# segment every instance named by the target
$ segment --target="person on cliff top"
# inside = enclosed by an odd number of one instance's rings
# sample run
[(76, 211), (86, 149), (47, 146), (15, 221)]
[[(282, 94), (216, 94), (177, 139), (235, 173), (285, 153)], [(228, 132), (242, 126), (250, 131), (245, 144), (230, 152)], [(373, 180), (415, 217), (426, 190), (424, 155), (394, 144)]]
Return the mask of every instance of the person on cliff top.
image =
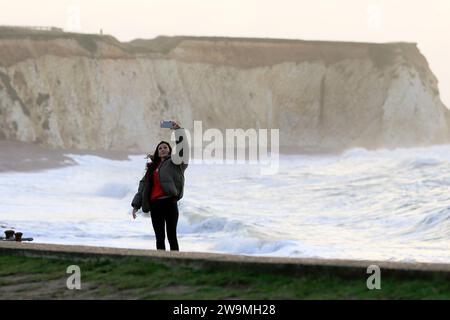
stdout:
[(177, 225), (179, 214), (177, 202), (183, 197), (184, 181), (184, 173), (188, 165), (189, 149), (185, 131), (178, 122), (172, 120), (172, 126), (170, 129), (175, 130), (176, 145), (174, 154), (172, 154), (172, 148), (169, 142), (163, 141), (159, 142), (153, 154), (146, 155), (152, 161), (147, 163), (145, 176), (140, 180), (138, 190), (133, 199), (131, 205), (133, 208), (132, 215), (135, 220), (137, 211), (141, 208), (144, 213), (150, 212), (152, 223), (156, 238), (156, 248), (159, 250), (165, 250), (165, 229), (167, 229), (167, 236), (170, 246), (170, 251), (179, 251), (179, 247), (177, 237)]

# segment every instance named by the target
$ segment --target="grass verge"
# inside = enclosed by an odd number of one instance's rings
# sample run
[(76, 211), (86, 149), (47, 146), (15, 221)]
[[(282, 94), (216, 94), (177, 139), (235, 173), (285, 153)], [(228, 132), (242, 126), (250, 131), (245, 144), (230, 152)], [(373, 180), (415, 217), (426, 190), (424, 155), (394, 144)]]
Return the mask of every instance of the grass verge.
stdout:
[[(450, 299), (450, 281), (447, 275), (436, 273), (429, 273), (418, 276), (403, 276), (382, 274), (381, 290), (368, 290), (366, 286), (368, 275), (362, 272), (360, 276), (341, 276), (331, 273), (305, 272), (301, 274), (294, 274), (257, 269), (243, 265), (236, 269), (204, 267), (174, 262), (166, 263), (137, 257), (89, 258), (80, 259), (76, 258), (50, 259), (9, 254), (3, 254), (0, 258), (0, 299), (7, 299), (284, 299)], [(66, 286), (67, 279), (70, 275), (65, 272), (70, 265), (78, 265), (81, 270), (82, 290), (68, 290)]]

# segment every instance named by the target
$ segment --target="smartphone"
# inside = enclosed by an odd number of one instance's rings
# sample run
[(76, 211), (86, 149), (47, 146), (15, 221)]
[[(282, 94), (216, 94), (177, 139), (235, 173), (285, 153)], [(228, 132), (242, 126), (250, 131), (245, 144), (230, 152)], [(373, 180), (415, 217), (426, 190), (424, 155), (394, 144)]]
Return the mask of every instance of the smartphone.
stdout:
[(172, 121), (168, 120), (162, 120), (160, 123), (160, 127), (163, 128), (172, 128)]

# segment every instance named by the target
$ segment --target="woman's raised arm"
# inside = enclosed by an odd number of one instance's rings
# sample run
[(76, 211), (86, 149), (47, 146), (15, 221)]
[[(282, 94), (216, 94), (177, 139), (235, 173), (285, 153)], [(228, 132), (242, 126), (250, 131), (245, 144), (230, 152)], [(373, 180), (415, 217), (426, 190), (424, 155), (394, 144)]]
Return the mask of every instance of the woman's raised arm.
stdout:
[(189, 145), (185, 129), (181, 127), (179, 123), (173, 120), (172, 130), (175, 130), (175, 142), (176, 140), (175, 153), (172, 155), (171, 159), (174, 164), (182, 166), (183, 170), (187, 168), (189, 160)]

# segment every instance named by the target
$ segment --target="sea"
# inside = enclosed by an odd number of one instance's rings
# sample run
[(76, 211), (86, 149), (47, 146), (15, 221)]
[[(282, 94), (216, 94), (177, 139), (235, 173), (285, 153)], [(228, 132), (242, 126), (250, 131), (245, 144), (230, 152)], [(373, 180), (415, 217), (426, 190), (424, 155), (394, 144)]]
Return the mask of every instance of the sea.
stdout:
[[(248, 163), (212, 164), (192, 161), (186, 171), (184, 197), (179, 201), (178, 240), (181, 251), (223, 253), (238, 255), (417, 262), (435, 262), (450, 263), (450, 144), (423, 148), (366, 150), (357, 148), (346, 151), (338, 155), (279, 155), (277, 172), (262, 174), (261, 165)], [(136, 220), (131, 217), (131, 201), (136, 192), (147, 161), (143, 155), (130, 155), (127, 160), (112, 160), (91, 155), (65, 154), (75, 161), (76, 165), (34, 172), (0, 172), (0, 230), (12, 229), (22, 232), (24, 237), (32, 237), (35, 243), (46, 243), (144, 249), (155, 249), (156, 243), (150, 215), (140, 211)]]

